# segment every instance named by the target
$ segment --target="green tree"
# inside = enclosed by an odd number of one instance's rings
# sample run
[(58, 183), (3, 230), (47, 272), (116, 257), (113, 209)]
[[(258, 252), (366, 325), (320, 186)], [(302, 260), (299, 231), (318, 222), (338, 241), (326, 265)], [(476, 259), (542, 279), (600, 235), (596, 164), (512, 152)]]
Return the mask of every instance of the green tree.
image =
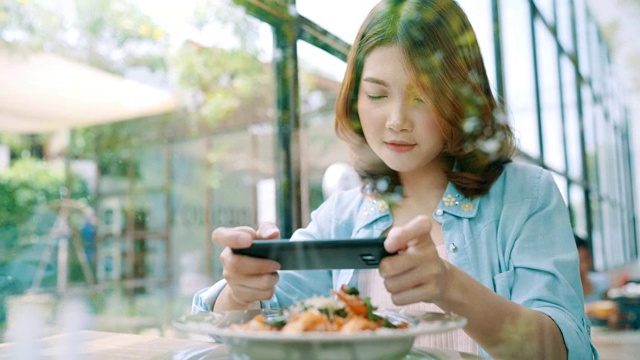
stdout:
[[(245, 14), (242, 9), (228, 1), (219, 1), (203, 0), (198, 2), (191, 20), (193, 26), (204, 34), (217, 34), (218, 38), (227, 41), (208, 46), (192, 41), (185, 42), (173, 58), (172, 64), (178, 84), (183, 93), (189, 109), (194, 116), (196, 122), (209, 127), (221, 126), (225, 120), (231, 120), (231, 115), (249, 104), (253, 113), (248, 116), (234, 117), (243, 119), (250, 118), (262, 122), (267, 118), (272, 104), (272, 80), (269, 65), (260, 60), (261, 53), (256, 41), (259, 36), (259, 21)], [(236, 121), (236, 126), (245, 126)]]
[[(86, 182), (80, 177), (74, 173), (68, 174), (62, 169), (38, 159), (26, 158), (14, 162), (9, 170), (0, 173), (0, 277), (6, 271), (6, 267), (25, 256), (29, 257), (34, 244), (47, 245), (38, 238), (45, 236), (50, 232), (54, 225), (57, 201), (70, 198), (75, 199), (80, 203), (89, 204), (89, 194)], [(33, 270), (33, 266), (29, 265), (28, 268)], [(81, 225), (76, 224), (76, 230)], [(38, 258), (34, 254), (36, 263)], [(21, 284), (26, 280), (22, 279)]]
[(272, 105), (263, 99), (273, 99), (267, 95), (272, 87), (269, 67), (255, 57), (241, 49), (224, 49), (213, 47), (207, 47), (191, 42), (183, 45), (175, 59), (175, 65), (178, 75), (178, 82), (185, 95), (192, 110), (197, 119), (208, 125), (221, 125), (222, 120), (230, 120), (230, 115), (239, 110), (242, 105), (252, 104), (257, 113), (262, 112), (260, 119), (264, 122), (268, 109)]
[(14, 227), (25, 223), (35, 213), (38, 206), (45, 206), (52, 201), (67, 198), (82, 199), (88, 202), (89, 196), (86, 182), (74, 173), (70, 174), (70, 188), (67, 184), (67, 178), (64, 170), (50, 164), (37, 159), (25, 158), (14, 162), (8, 171), (0, 172), (0, 228)]
[(141, 67), (154, 71), (166, 71), (164, 55), (169, 42), (165, 31), (157, 25), (131, 2), (126, 0), (77, 0), (69, 1), (70, 7), (57, 8), (59, 4), (43, 0), (4, 1), (0, 6), (0, 46), (16, 51), (46, 51), (66, 56), (116, 74), (123, 74), (133, 67)]

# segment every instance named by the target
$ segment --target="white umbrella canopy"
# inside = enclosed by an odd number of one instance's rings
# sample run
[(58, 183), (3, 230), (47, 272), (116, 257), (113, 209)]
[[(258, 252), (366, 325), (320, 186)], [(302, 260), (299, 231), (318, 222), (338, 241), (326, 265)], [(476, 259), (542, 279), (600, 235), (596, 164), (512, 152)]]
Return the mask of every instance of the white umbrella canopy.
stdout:
[(23, 54), (0, 49), (0, 132), (29, 134), (53, 132), (57, 130), (89, 126), (166, 113), (174, 110), (181, 105), (176, 97), (169, 92), (106, 72), (81, 63), (69, 60), (57, 55), (46, 53)]

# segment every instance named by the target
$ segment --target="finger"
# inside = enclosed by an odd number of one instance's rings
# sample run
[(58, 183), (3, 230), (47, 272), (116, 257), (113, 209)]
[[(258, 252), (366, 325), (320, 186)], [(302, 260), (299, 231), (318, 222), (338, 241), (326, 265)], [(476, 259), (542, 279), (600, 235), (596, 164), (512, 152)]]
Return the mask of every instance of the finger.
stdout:
[(395, 305), (402, 305), (417, 302), (434, 302), (440, 297), (446, 286), (445, 277), (443, 271), (446, 266), (444, 261), (438, 257), (425, 260), (423, 255), (421, 259), (417, 258), (417, 253), (415, 258), (404, 261), (405, 263), (420, 264), (417, 266), (413, 267), (408, 270), (398, 274), (384, 277), (384, 284), (386, 289), (391, 293)]
[(220, 227), (215, 229), (212, 233), (212, 242), (217, 245), (226, 247), (227, 246), (233, 248), (247, 248), (251, 246), (253, 240), (257, 238), (257, 234), (255, 230), (249, 227), (244, 226), (242, 227), (236, 227), (232, 228)]
[(267, 222), (268, 223), (262, 223), (259, 227), (257, 232), (259, 240), (260, 239), (276, 239), (280, 237), (280, 230), (275, 224)]
[(379, 270), (380, 274), (383, 278), (387, 278), (400, 275), (418, 268), (433, 267), (434, 269), (438, 269), (440, 259), (436, 249), (431, 241), (422, 241), (409, 247), (406, 251), (402, 251), (395, 255), (386, 257), (381, 260), (379, 266)]
[(400, 275), (387, 278), (384, 281), (385, 288), (390, 292), (392, 301), (396, 305), (403, 305), (421, 302), (433, 302), (439, 295), (439, 289), (438, 272), (435, 270), (437, 266), (426, 269), (422, 267), (416, 267)]
[(393, 253), (407, 249), (416, 240), (427, 239), (431, 240), (430, 234), (431, 226), (431, 222), (429, 217), (422, 215), (416, 217), (403, 226), (392, 228), (389, 232), (384, 244), (385, 248), (388, 252)]
[(437, 284), (439, 275), (440, 263), (433, 263), (433, 264), (418, 266), (411, 266), (404, 271), (390, 276), (383, 277), (385, 288), (392, 293), (397, 293), (409, 290), (409, 289), (423, 286), (431, 284)]
[(391, 299), (394, 304), (399, 306), (402, 305), (406, 305), (421, 302), (432, 302), (436, 297), (435, 287), (433, 288), (425, 286), (421, 286), (408, 289), (407, 290), (391, 294)]
[(389, 256), (384, 258), (380, 261), (379, 268), (379, 272), (381, 276), (385, 279), (401, 275), (412, 270), (416, 268), (420, 265), (421, 260), (423, 261), (426, 259), (414, 259), (414, 257), (404, 252), (393, 256)]
[(273, 289), (277, 283), (279, 279), (279, 275), (276, 271), (276, 273), (265, 274), (256, 276), (231, 275), (227, 281), (234, 285), (234, 288), (242, 288), (246, 291), (269, 291)]
[(223, 267), (224, 271), (234, 274), (253, 275), (269, 274), (275, 272), (281, 268), (280, 264), (276, 261), (248, 256), (235, 254), (227, 246), (221, 253), (219, 257)]
[(271, 299), (274, 293), (276, 285), (279, 279), (279, 275), (276, 273), (271, 273), (258, 276), (249, 276), (251, 277), (240, 276), (236, 278), (231, 277), (227, 281), (231, 291), (231, 296), (237, 301), (245, 303), (252, 303), (258, 300), (267, 300)]

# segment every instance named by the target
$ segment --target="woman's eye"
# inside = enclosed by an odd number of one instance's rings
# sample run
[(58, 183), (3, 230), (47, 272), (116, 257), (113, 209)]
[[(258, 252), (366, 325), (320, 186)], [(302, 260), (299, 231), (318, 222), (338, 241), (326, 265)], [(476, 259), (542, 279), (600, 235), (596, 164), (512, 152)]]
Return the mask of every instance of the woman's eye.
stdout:
[(387, 96), (381, 95), (367, 95), (368, 99), (373, 100), (379, 100), (384, 98)]
[(421, 103), (425, 103), (424, 99), (417, 97), (416, 96), (413, 100), (415, 101), (413, 102)]

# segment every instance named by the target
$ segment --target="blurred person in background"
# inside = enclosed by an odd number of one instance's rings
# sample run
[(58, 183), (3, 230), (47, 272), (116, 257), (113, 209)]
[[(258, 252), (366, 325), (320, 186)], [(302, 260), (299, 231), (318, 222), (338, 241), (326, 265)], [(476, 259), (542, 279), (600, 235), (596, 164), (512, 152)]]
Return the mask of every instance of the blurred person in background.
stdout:
[(593, 267), (593, 262), (590, 245), (585, 239), (575, 235), (575, 239), (580, 261), (580, 277), (582, 284), (585, 304), (602, 300), (606, 298), (607, 292), (611, 285), (608, 274), (592, 271)]
[(579, 256), (579, 261), (580, 277), (583, 289), (583, 293), (585, 305), (585, 313), (590, 320), (593, 326), (607, 326), (613, 328), (617, 326), (618, 320), (618, 305), (613, 301), (609, 300), (607, 293), (612, 286), (611, 276), (607, 273), (593, 271), (593, 259), (590, 245), (586, 240), (575, 234), (575, 241)]

